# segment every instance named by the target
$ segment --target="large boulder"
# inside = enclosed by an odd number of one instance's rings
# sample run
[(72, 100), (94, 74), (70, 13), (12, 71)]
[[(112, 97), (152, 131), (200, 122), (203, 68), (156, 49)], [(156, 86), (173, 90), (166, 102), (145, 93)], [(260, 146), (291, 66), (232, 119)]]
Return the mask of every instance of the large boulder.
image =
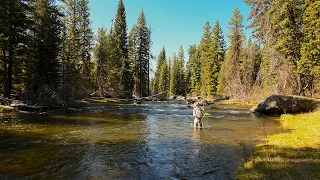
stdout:
[(300, 96), (294, 96), (276, 95), (272, 95), (263, 101), (263, 102), (256, 106), (251, 108), (248, 112), (256, 113), (256, 112), (264, 114), (277, 114), (277, 115), (289, 113), (297, 113), (308, 112), (312, 111), (317, 108), (320, 104), (320, 100), (302, 97)]

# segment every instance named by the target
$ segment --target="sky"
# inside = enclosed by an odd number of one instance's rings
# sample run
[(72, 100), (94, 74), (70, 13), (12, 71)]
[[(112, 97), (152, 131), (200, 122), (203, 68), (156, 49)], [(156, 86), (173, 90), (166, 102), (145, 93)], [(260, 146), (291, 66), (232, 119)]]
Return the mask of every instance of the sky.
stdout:
[[(232, 16), (233, 11), (237, 6), (243, 16), (243, 23), (244, 25), (248, 24), (247, 19), (250, 8), (241, 0), (123, 0), (125, 6), (127, 19), (128, 33), (129, 34), (131, 27), (135, 24), (142, 9), (143, 9), (146, 17), (147, 23), (151, 28), (152, 32), (151, 38), (152, 42), (151, 50), (153, 55), (158, 56), (163, 46), (165, 47), (167, 53), (167, 57), (172, 56), (173, 52), (178, 52), (181, 44), (185, 52), (185, 60), (189, 59), (187, 52), (189, 45), (197, 44), (198, 45), (203, 34), (203, 27), (207, 20), (212, 28), (218, 19), (220, 24), (226, 36), (228, 32), (228, 22)], [(115, 16), (119, 0), (90, 0), (89, 6), (90, 8), (90, 16), (94, 33), (97, 34), (98, 27), (103, 27), (109, 29), (111, 25), (111, 20), (115, 18)], [(156, 65), (156, 59), (151, 60), (151, 67), (154, 69)], [(245, 34), (249, 35), (249, 30), (245, 30)], [(225, 41), (229, 41), (226, 37)]]

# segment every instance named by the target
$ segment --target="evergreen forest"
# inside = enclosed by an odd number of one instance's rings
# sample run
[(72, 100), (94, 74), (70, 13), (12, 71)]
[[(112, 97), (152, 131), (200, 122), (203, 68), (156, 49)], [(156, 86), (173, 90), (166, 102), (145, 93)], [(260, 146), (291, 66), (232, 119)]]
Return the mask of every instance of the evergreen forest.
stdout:
[[(299, 95), (320, 98), (320, 1), (314, 0), (244, 0), (247, 5), (251, 7), (249, 17), (243, 17), (236, 7), (228, 25), (228, 31), (224, 33), (218, 19), (213, 25), (206, 21), (203, 27), (203, 34), (201, 39), (188, 47), (186, 55), (182, 45), (178, 52), (168, 56), (165, 45), (155, 58), (151, 53), (152, 39), (152, 30), (147, 20), (147, 16), (142, 9), (133, 28), (128, 30), (125, 3), (120, 0), (110, 28), (100, 27), (96, 35), (93, 31), (90, 18), (89, 0), (66, 0), (62, 1), (48, 0), (0, 0), (0, 85), (3, 98), (17, 98), (32, 103), (60, 104), (93, 96), (123, 98), (145, 97), (162, 93), (168, 96), (175, 95), (203, 96), (208, 98), (225, 97), (245, 101), (262, 99), (272, 94)], [(252, 29), (252, 33), (248, 38), (243, 31), (247, 28)], [(150, 65), (153, 60), (157, 61), (154, 70)], [(250, 22), (249, 26), (243, 25), (246, 20)]]

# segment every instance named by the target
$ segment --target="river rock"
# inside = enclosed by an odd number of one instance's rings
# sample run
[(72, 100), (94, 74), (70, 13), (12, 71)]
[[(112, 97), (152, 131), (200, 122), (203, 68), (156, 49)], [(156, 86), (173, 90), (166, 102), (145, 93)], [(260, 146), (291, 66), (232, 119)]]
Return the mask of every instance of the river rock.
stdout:
[(187, 105), (192, 105), (196, 103), (197, 102), (202, 106), (206, 106), (212, 104), (214, 104), (214, 101), (212, 100), (207, 100), (200, 96), (195, 96), (197, 97), (190, 97), (186, 99), (185, 100)]
[(190, 97), (186, 98), (186, 104), (191, 105), (195, 103), (196, 102), (200, 101), (202, 98), (203, 97), (197, 96), (193, 97)]
[(176, 98), (176, 96), (174, 95), (170, 95), (172, 96), (169, 96), (168, 100), (175, 100)]
[(256, 112), (264, 114), (277, 114), (277, 115), (289, 113), (297, 113), (308, 112), (312, 111), (317, 108), (320, 104), (320, 100), (302, 97), (300, 96), (294, 96), (276, 95), (272, 95), (264, 100), (263, 102), (249, 109), (249, 112), (256, 113)]
[(176, 100), (185, 100), (187, 98), (185, 97), (180, 95), (176, 97)]
[(209, 105), (209, 102), (207, 100), (203, 99), (199, 101), (199, 103), (201, 106), (205, 106)]

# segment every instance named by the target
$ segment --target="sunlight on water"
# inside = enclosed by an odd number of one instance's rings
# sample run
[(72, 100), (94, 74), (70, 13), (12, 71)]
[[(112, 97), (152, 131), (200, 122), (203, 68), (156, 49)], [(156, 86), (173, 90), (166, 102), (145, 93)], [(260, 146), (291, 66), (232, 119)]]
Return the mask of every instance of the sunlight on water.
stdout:
[(93, 105), (67, 113), (22, 114), (10, 117), (1, 117), (0, 122), (0, 160), (0, 179), (14, 179), (19, 178), (46, 179), (164, 179), (202, 178), (207, 179), (234, 179), (236, 170), (240, 164), (243, 157), (243, 151), (238, 142), (243, 142), (248, 150), (255, 144), (259, 143), (265, 136), (277, 132), (275, 117), (260, 117), (247, 113), (248, 106), (221, 105), (210, 108), (206, 111), (212, 116), (204, 118), (204, 129), (198, 130), (193, 130), (192, 108), (182, 104), (162, 102), (147, 102), (139, 105), (129, 104), (120, 104), (112, 103), (105, 105)]

